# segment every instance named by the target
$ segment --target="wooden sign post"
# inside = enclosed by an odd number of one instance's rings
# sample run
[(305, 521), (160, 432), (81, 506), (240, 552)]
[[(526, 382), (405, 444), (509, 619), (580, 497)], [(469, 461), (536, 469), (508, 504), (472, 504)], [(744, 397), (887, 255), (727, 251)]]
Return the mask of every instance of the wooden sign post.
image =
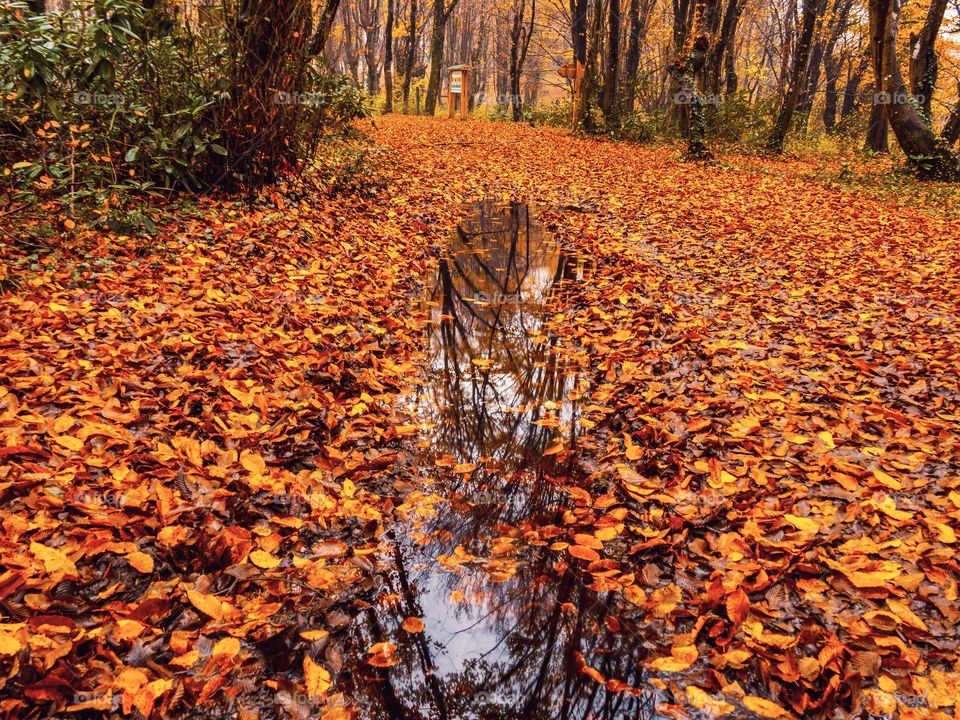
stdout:
[(469, 111), (469, 106), (468, 102), (469, 94), (469, 67), (466, 65), (455, 65), (448, 68), (448, 118), (454, 118), (455, 109), (455, 95), (459, 104), (459, 113), (461, 121), (466, 119)]
[(571, 127), (575, 132), (576, 128), (578, 107), (581, 101), (581, 89), (582, 83), (585, 73), (585, 65), (577, 60), (577, 62), (563, 65), (557, 70), (562, 77), (573, 81), (572, 115), (571, 116)]

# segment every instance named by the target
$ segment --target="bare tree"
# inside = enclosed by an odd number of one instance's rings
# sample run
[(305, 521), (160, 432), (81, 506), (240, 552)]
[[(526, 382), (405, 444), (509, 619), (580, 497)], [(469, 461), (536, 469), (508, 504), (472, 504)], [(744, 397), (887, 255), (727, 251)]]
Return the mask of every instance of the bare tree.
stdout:
[(449, 0), (449, 5), (443, 0), (433, 0), (433, 27), (430, 44), (430, 68), (425, 105), (425, 111), (427, 115), (434, 115), (441, 83), (441, 69), (443, 58), (446, 25), (459, 0)]

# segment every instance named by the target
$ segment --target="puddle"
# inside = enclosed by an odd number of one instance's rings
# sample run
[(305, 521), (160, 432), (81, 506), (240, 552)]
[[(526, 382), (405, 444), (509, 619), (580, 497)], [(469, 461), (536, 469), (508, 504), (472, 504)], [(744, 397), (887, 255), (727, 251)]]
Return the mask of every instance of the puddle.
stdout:
[[(560, 437), (566, 447), (575, 447), (582, 379), (565, 366), (544, 326), (547, 301), (587, 275), (584, 262), (561, 251), (534, 220), (535, 213), (522, 204), (478, 203), (454, 234), (429, 286), (429, 353), (422, 386), (411, 400), (411, 409), (425, 424), (421, 464), (427, 475), (419, 510), (408, 511), (406, 521), (392, 531), (394, 556), (384, 559), (390, 568), (381, 590), (354, 631), (340, 683), (361, 718), (437, 718), (442, 720), (654, 718), (654, 703), (640, 662), (647, 652), (640, 630), (614, 615), (607, 593), (594, 592), (549, 549), (552, 526), (558, 534), (571, 499), (564, 488), (579, 477), (574, 463), (555, 463), (552, 449)], [(367, 649), (383, 641), (397, 645), (368, 663)], [(408, 618), (422, 618), (423, 632), (407, 632), (402, 623)]]

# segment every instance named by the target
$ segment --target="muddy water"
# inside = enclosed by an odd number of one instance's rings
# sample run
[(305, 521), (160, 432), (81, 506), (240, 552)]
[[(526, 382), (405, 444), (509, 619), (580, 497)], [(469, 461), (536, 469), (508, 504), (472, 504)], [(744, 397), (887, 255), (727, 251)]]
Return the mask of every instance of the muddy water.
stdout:
[[(516, 719), (644, 719), (654, 717), (654, 698), (639, 663), (646, 653), (642, 631), (614, 614), (611, 599), (586, 587), (592, 580), (566, 568), (549, 548), (551, 528), (560, 528), (572, 498), (565, 488), (581, 479), (575, 461), (557, 464), (551, 451), (558, 441), (575, 448), (583, 380), (563, 364), (544, 325), (550, 300), (590, 275), (584, 262), (561, 251), (535, 222), (533, 212), (521, 204), (478, 203), (456, 230), (429, 286), (430, 342), (423, 385), (409, 402), (423, 423), (423, 495), (412, 499), (404, 522), (392, 530), (393, 550), (384, 586), (356, 628), (341, 679), (360, 718)], [(382, 641), (398, 646), (371, 665), (363, 653)], [(423, 632), (408, 632), (401, 624), (408, 618), (422, 618)], [(616, 691), (608, 690), (602, 681), (616, 681)]]

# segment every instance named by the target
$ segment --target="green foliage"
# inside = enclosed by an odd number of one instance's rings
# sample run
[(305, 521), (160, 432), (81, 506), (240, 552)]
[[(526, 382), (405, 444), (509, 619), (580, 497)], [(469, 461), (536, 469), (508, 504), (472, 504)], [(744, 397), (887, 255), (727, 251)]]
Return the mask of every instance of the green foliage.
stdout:
[[(77, 205), (95, 209), (104, 216), (122, 215), (126, 196), (182, 189), (199, 191), (220, 185), (239, 165), (241, 151), (224, 136), (236, 79), (229, 73), (237, 52), (227, 28), (192, 29), (180, 16), (161, 10), (148, 10), (137, 0), (76, 0), (67, 13), (34, 14), (21, 0), (0, 0), (0, 208), (54, 198), (72, 213)], [(343, 133), (351, 121), (368, 113), (363, 95), (344, 81), (330, 77), (318, 64), (310, 63), (303, 67), (302, 92), (282, 100), (270, 96), (264, 102), (287, 120), (289, 152), (306, 160), (321, 136)]]
[(620, 127), (616, 134), (617, 138), (640, 143), (651, 143), (671, 137), (675, 134), (675, 127), (666, 113), (657, 111), (652, 112), (639, 111), (622, 115)]
[(766, 141), (774, 121), (777, 109), (776, 100), (772, 98), (751, 101), (747, 93), (741, 92), (729, 96), (725, 96), (719, 103), (706, 107), (707, 129), (709, 138), (722, 143), (735, 143), (754, 148), (761, 148)]
[(561, 127), (570, 125), (571, 119), (572, 104), (570, 98), (563, 97), (546, 104), (533, 106), (525, 105), (523, 111), (523, 120), (534, 126), (540, 126)]
[(336, 194), (350, 192), (371, 195), (375, 194), (387, 185), (381, 171), (380, 155), (383, 151), (363, 136), (355, 134), (348, 138), (339, 138), (321, 143), (314, 161), (317, 179), (324, 185), (327, 191)]

